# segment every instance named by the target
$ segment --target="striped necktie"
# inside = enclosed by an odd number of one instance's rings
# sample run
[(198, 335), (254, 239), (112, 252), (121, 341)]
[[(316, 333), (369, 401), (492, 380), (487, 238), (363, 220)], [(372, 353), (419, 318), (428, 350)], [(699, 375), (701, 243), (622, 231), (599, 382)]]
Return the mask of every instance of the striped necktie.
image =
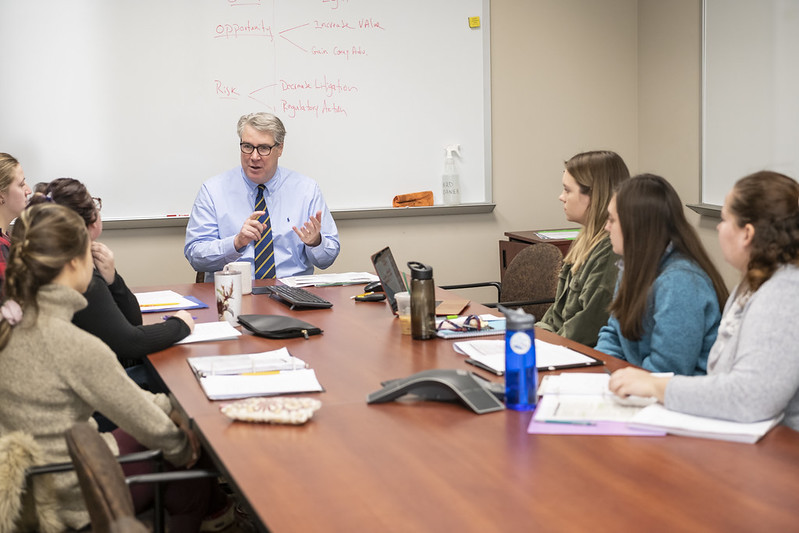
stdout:
[(255, 206), (255, 211), (263, 211), (266, 213), (259, 218), (260, 223), (265, 224), (265, 229), (260, 239), (255, 245), (255, 279), (271, 279), (276, 277), (275, 272), (274, 252), (272, 232), (270, 218), (263, 195), (265, 185), (261, 183), (258, 187)]

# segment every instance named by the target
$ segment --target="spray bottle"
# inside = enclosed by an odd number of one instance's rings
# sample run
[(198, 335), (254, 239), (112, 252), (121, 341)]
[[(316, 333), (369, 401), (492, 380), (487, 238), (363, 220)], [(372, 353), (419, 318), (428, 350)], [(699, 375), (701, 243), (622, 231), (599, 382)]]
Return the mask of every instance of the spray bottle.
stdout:
[(444, 173), (442, 177), (442, 196), (444, 205), (456, 205), (460, 204), (460, 188), (458, 171), (455, 160), (453, 157), (453, 153), (460, 157), (459, 144), (454, 144), (446, 147), (446, 156), (444, 166)]

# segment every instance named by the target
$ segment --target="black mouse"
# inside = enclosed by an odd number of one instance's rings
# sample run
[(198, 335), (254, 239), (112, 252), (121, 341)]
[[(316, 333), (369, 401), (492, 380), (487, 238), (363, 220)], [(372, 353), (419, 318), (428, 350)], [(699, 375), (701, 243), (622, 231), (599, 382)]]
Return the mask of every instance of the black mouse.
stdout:
[(379, 281), (373, 281), (375, 282), (368, 283), (364, 288), (364, 292), (383, 292), (383, 288), (381, 282)]

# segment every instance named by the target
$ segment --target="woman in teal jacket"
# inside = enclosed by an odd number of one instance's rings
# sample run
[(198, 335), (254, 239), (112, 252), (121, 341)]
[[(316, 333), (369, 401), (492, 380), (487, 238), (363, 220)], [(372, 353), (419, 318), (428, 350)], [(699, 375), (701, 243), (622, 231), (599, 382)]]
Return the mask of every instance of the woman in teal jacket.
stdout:
[(706, 373), (708, 353), (716, 338), (722, 308), (728, 296), (726, 286), (702, 246), (695, 231), (685, 219), (681, 202), (674, 188), (662, 177), (645, 174), (631, 179), (621, 185), (609, 205), (607, 226), (614, 251), (623, 257), (614, 299), (610, 307), (611, 315), (607, 325), (601, 329), (596, 349), (652, 371), (689, 375), (702, 375)]

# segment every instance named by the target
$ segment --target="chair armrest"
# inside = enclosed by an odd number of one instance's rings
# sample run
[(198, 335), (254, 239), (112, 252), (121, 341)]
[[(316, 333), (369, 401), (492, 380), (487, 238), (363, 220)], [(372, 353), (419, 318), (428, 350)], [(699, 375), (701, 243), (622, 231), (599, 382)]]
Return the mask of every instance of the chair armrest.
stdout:
[[(53, 463), (35, 466), (27, 469), (26, 474), (27, 477), (40, 475), (44, 474), (64, 472), (74, 470), (74, 466), (72, 462), (67, 462), (63, 463)], [(145, 451), (128, 454), (116, 457), (120, 464), (134, 462), (138, 462), (150, 460), (160, 460), (163, 454), (162, 450), (145, 450)]]
[(208, 478), (215, 478), (220, 476), (219, 472), (212, 470), (180, 470), (178, 471), (160, 472), (136, 475), (126, 477), (126, 483), (129, 485), (140, 483), (166, 483), (174, 481), (178, 481)]
[(26, 471), (26, 477), (30, 477), (44, 474), (64, 472), (74, 470), (74, 466), (72, 462), (66, 463), (54, 463), (30, 467)]
[(441, 288), (447, 290), (451, 290), (473, 288), (485, 287), (492, 286), (496, 288), (497, 292), (497, 300), (501, 299), (500, 298), (501, 292), (501, 283), (494, 281), (487, 282), (483, 282), (460, 284), (441, 286)]
[(163, 459), (163, 451), (159, 449), (153, 450), (146, 450), (123, 455), (121, 456), (117, 456), (117, 462), (121, 464), (135, 462), (150, 461), (148, 460), (159, 461)]
[[(550, 303), (554, 303), (556, 299), (552, 298), (547, 299), (526, 301), (516, 301), (500, 302), (498, 303), (508, 308), (513, 307), (515, 308), (530, 305), (534, 305)], [(496, 308), (498, 304), (496, 303), (492, 303), (490, 304), (482, 304), (487, 307), (492, 308)]]

